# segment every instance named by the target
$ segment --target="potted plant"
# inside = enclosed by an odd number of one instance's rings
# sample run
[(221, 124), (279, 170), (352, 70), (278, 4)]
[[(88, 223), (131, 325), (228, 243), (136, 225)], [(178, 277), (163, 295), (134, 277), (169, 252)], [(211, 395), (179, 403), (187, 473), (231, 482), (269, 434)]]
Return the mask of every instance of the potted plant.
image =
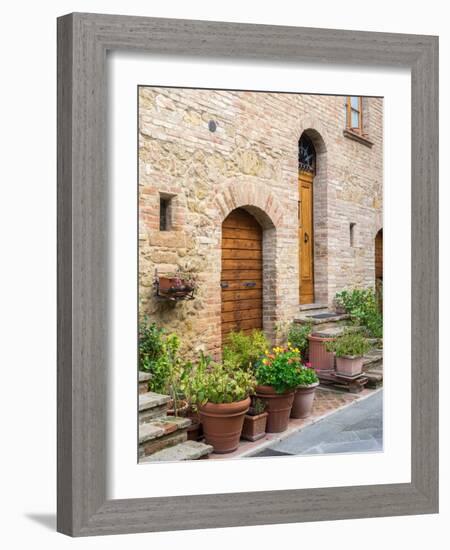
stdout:
[(257, 385), (255, 391), (257, 397), (265, 401), (268, 414), (266, 431), (270, 433), (284, 432), (287, 428), (294, 398), (295, 389), (298, 385), (299, 373), (301, 367), (300, 354), (298, 348), (293, 348), (289, 345), (287, 348), (279, 347), (274, 347), (272, 353), (266, 353), (264, 357), (258, 362), (256, 370), (256, 377)]
[(197, 407), (206, 442), (214, 447), (214, 453), (228, 453), (237, 449), (241, 434), (245, 415), (250, 407), (250, 396), (254, 390), (255, 382), (252, 373), (238, 368), (233, 363), (215, 363), (202, 353), (199, 361), (190, 378), (189, 385), (189, 395), (192, 403)]
[(326, 344), (328, 351), (333, 352), (336, 356), (336, 370), (337, 374), (347, 377), (354, 377), (360, 375), (362, 371), (363, 357), (371, 347), (368, 341), (363, 335), (358, 332), (353, 332), (345, 331), (342, 335), (338, 336), (335, 340)]
[(264, 401), (255, 397), (248, 411), (244, 418), (243, 428), (241, 438), (251, 441), (256, 441), (264, 437), (266, 431), (266, 427), (268, 414), (265, 410), (266, 405)]
[(308, 417), (311, 413), (315, 395), (316, 388), (319, 384), (319, 380), (314, 369), (310, 368), (309, 364), (301, 367), (299, 375), (299, 384), (296, 389), (291, 414), (291, 418), (299, 419)]

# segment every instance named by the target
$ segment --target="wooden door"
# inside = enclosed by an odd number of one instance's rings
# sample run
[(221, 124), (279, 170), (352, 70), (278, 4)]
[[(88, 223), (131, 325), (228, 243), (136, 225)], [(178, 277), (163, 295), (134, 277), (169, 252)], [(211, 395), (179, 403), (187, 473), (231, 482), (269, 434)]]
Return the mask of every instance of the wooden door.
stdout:
[(308, 172), (299, 172), (299, 203), (298, 207), (299, 223), (298, 236), (299, 234), (299, 257), (300, 289), (299, 287), (300, 304), (310, 304), (314, 303), (314, 278), (313, 245), (313, 174)]
[(262, 329), (262, 231), (261, 227), (253, 216), (243, 209), (239, 208), (230, 213), (223, 223), (222, 228), (222, 271), (221, 275), (222, 315), (222, 338), (223, 342), (230, 331), (241, 331), (248, 333), (255, 329)]

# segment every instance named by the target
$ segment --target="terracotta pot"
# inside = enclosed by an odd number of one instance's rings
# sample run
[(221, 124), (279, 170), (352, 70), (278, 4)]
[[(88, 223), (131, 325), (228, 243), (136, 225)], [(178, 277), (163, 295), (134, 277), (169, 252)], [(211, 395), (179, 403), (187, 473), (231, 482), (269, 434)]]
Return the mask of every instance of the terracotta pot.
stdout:
[(247, 440), (252, 441), (256, 441), (264, 437), (266, 432), (266, 428), (268, 413), (264, 412), (257, 415), (245, 415), (241, 438)]
[(237, 402), (220, 404), (208, 403), (199, 407), (199, 414), (206, 442), (214, 447), (214, 452), (222, 454), (231, 452), (237, 449), (242, 431), (245, 413), (248, 411), (250, 404), (250, 398), (245, 398), (247, 399)]
[[(177, 402), (177, 407), (176, 416), (183, 417), (187, 416), (189, 405), (186, 400), (178, 399)], [(171, 416), (175, 416), (175, 412), (173, 400), (169, 401), (168, 406), (167, 415)]]
[(280, 394), (276, 392), (272, 386), (266, 386), (258, 385), (256, 388), (256, 396), (261, 399), (266, 403), (266, 410), (268, 414), (266, 430), (269, 433), (277, 433), (285, 431), (288, 426), (290, 414), (294, 398), (294, 390), (290, 390)]
[(202, 437), (203, 433), (202, 426), (198, 419), (195, 419), (191, 418), (192, 424), (187, 429), (187, 438), (188, 440), (199, 441)]
[(316, 388), (319, 384), (318, 382), (305, 386), (301, 386), (297, 387), (295, 393), (294, 400), (291, 412), (291, 418), (299, 419), (308, 417), (311, 414)]
[(363, 357), (351, 356), (346, 356), (344, 357), (336, 357), (336, 373), (348, 377), (353, 377), (358, 375), (362, 373)]
[(325, 345), (326, 343), (334, 340), (334, 338), (326, 338), (312, 335), (308, 336), (309, 344), (309, 362), (314, 369), (320, 373), (320, 371), (328, 372), (334, 370), (334, 356), (333, 352), (327, 352)]

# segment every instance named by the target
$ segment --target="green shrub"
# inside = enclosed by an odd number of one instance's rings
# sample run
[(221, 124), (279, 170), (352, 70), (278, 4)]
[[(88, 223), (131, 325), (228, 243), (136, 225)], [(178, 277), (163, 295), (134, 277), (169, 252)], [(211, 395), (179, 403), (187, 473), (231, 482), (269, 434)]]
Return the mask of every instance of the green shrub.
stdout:
[(155, 322), (149, 323), (147, 318), (139, 325), (139, 369), (146, 372), (152, 372), (154, 363), (160, 358), (163, 353), (165, 332), (164, 329), (158, 327)]
[(317, 375), (314, 369), (304, 366), (302, 366), (300, 370), (298, 382), (298, 386), (308, 386), (312, 384), (317, 383), (319, 380)]
[(145, 372), (149, 372), (152, 376), (149, 382), (149, 390), (159, 393), (170, 395), (174, 401), (175, 410), (177, 400), (182, 396), (181, 383), (185, 372), (179, 353), (180, 341), (177, 335), (173, 334), (168, 334), (154, 323), (148, 324), (142, 323), (139, 330), (139, 368)]
[(228, 336), (227, 344), (223, 348), (222, 356), (224, 362), (234, 364), (244, 369), (253, 368), (258, 360), (269, 348), (269, 343), (263, 331), (259, 330), (253, 330), (249, 336), (242, 332), (231, 332)]
[(301, 357), (298, 349), (288, 345), (288, 348), (278, 347), (273, 348), (272, 353), (268, 353), (258, 361), (256, 371), (256, 381), (260, 385), (272, 386), (278, 394), (294, 388), (299, 385), (302, 367), (301, 362)]
[(293, 322), (290, 326), (288, 331), (287, 338), (288, 342), (294, 347), (299, 349), (301, 356), (305, 356), (307, 350), (309, 345), (308, 337), (311, 333), (312, 329), (312, 323), (302, 324)]
[(253, 393), (255, 385), (255, 381), (253, 375), (247, 370), (240, 369), (229, 363), (214, 363), (202, 353), (199, 361), (190, 374), (189, 379), (186, 379), (185, 391), (188, 396), (191, 403), (197, 406), (202, 405), (208, 402), (219, 404), (236, 402), (245, 399)]
[(370, 345), (367, 339), (361, 333), (347, 331), (333, 341), (325, 343), (327, 351), (335, 353), (337, 357), (354, 356), (361, 357), (370, 349)]
[(353, 323), (364, 327), (370, 335), (376, 338), (382, 338), (383, 328), (383, 322), (375, 292), (371, 289), (354, 289), (352, 290), (344, 290), (336, 294), (335, 303), (343, 306), (350, 315)]

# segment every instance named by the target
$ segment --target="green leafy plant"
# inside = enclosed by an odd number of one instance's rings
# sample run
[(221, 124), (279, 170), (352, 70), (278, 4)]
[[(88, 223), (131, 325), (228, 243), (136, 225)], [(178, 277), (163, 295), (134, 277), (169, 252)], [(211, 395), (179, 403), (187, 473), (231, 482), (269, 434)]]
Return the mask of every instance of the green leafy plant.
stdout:
[(163, 354), (165, 330), (158, 327), (155, 322), (150, 323), (147, 317), (143, 322), (140, 323), (139, 330), (139, 369), (146, 372), (152, 372), (154, 364), (161, 356)]
[(301, 360), (301, 356), (298, 348), (294, 348), (290, 343), (287, 347), (274, 347), (271, 353), (267, 353), (260, 360), (257, 365), (256, 372), (256, 381), (260, 385), (272, 386), (278, 394), (294, 388), (299, 385), (302, 367)]
[(364, 327), (370, 335), (376, 338), (382, 338), (383, 328), (383, 323), (382, 316), (375, 291), (369, 288), (367, 289), (360, 289), (344, 290), (336, 294), (335, 299), (335, 303), (343, 306), (346, 312), (350, 314), (353, 323)]
[(312, 323), (301, 324), (295, 322), (290, 324), (289, 329), (287, 335), (287, 339), (290, 344), (294, 347), (298, 349), (303, 357), (305, 355), (309, 345), (308, 337), (311, 333), (312, 329)]
[(362, 357), (370, 348), (370, 344), (366, 338), (361, 334), (357, 332), (351, 332), (347, 331), (333, 341), (327, 342), (326, 347), (327, 351), (335, 353), (337, 357)]
[(180, 340), (176, 334), (168, 334), (154, 323), (148, 324), (143, 323), (140, 327), (139, 336), (139, 355), (140, 369), (150, 373), (149, 389), (157, 393), (167, 394), (172, 398), (175, 415), (177, 412), (180, 398), (183, 397), (182, 390), (182, 380), (187, 374), (186, 369), (182, 362), (179, 352), (180, 346)]
[(256, 416), (261, 414), (265, 411), (266, 405), (265, 401), (261, 399), (257, 398), (252, 398), (252, 402), (247, 414), (251, 416)]
[(253, 330), (248, 336), (243, 332), (231, 332), (228, 336), (227, 344), (223, 348), (222, 356), (224, 362), (234, 364), (244, 369), (253, 368), (258, 360), (269, 348), (269, 343), (263, 331), (259, 330)]
[(308, 386), (315, 383), (319, 382), (318, 377), (314, 369), (306, 366), (302, 366), (299, 373), (298, 382), (298, 386)]
[(236, 402), (245, 399), (253, 393), (255, 385), (255, 381), (254, 377), (250, 371), (238, 368), (230, 362), (218, 363), (213, 362), (210, 358), (201, 353), (200, 359), (197, 365), (194, 367), (186, 384), (186, 393), (189, 397), (190, 402), (196, 406), (202, 405), (208, 402), (219, 404)]

